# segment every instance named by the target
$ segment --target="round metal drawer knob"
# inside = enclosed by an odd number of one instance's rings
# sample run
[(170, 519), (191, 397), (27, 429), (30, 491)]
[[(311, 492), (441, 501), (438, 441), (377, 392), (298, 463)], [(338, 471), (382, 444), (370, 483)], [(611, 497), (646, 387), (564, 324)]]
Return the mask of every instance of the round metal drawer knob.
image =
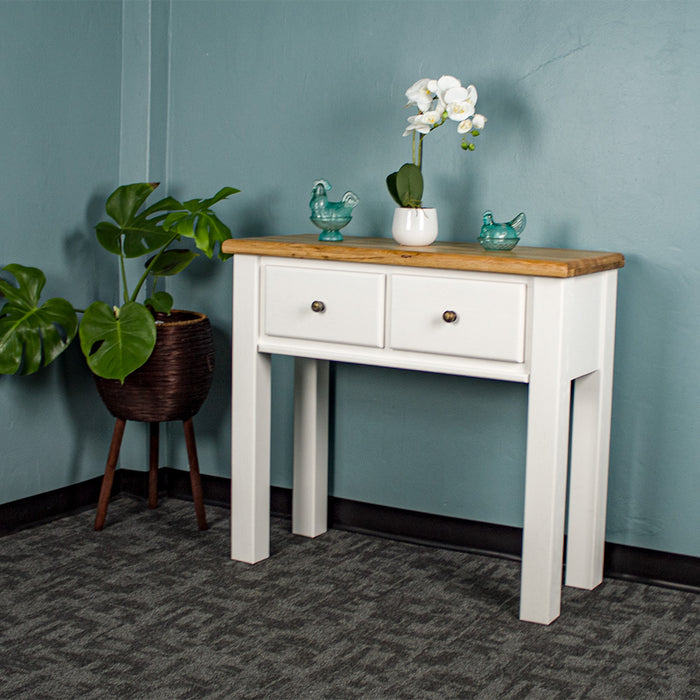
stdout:
[(312, 311), (319, 313), (320, 313), (324, 312), (326, 307), (325, 306), (324, 302), (317, 300), (316, 300), (312, 302), (311, 307)]
[(443, 320), (447, 323), (454, 323), (458, 317), (456, 312), (451, 310), (446, 310), (442, 315)]

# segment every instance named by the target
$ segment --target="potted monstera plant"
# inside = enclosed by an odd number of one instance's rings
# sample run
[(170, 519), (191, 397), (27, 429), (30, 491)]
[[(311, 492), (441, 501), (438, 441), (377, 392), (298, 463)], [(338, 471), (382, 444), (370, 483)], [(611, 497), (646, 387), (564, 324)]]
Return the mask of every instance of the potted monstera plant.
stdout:
[[(197, 249), (211, 258), (216, 254), (222, 261), (230, 257), (220, 251), (220, 243), (230, 237), (230, 229), (210, 210), (215, 204), (240, 191), (232, 187), (224, 187), (212, 197), (181, 202), (169, 196), (147, 207), (146, 201), (160, 183), (136, 183), (118, 187), (106, 200), (105, 209), (111, 220), (97, 223), (96, 240), (119, 260), (121, 306), (113, 306), (103, 301), (95, 301), (83, 310), (74, 309), (66, 299), (51, 299), (40, 305), (40, 295), (46, 281), (41, 269), (12, 264), (1, 269), (14, 277), (16, 284), (0, 278), (0, 296), (5, 298), (0, 310), (0, 374), (30, 374), (50, 363), (70, 344), (79, 328), (80, 345), (89, 367), (96, 377), (125, 384), (128, 377), (145, 365), (154, 352), (158, 327), (169, 322), (182, 320), (174, 309), (172, 296), (165, 291), (154, 291), (142, 302), (137, 300), (148, 280), (156, 290), (158, 278), (173, 276), (183, 271), (199, 254), (191, 249), (175, 246), (184, 238), (192, 239)], [(144, 270), (132, 289), (127, 278), (126, 259), (144, 258)]]
[[(222, 260), (231, 257), (221, 252), (220, 244), (231, 236), (229, 228), (211, 211), (213, 206), (240, 190), (226, 186), (210, 198), (182, 201), (167, 196), (147, 207), (146, 202), (159, 183), (136, 183), (119, 187), (107, 198), (105, 208), (110, 220), (96, 225), (96, 237), (100, 245), (119, 259), (121, 305), (114, 306), (98, 299), (81, 311), (65, 299), (55, 298), (41, 303), (41, 292), (47, 280), (40, 269), (11, 263), (1, 269), (16, 282), (0, 278), (0, 374), (30, 374), (49, 364), (67, 348), (76, 335), (105, 405), (116, 418), (115, 437), (127, 419), (155, 424), (175, 419), (184, 421), (189, 450), (195, 451), (191, 422), (209, 392), (213, 373), (213, 341), (209, 319), (199, 312), (175, 310), (171, 294), (157, 290), (158, 279), (181, 273), (199, 254), (192, 249), (178, 246), (182, 239), (192, 239), (195, 247), (209, 258), (216, 256)], [(127, 278), (127, 260), (138, 258), (144, 261), (143, 271), (132, 288)], [(142, 301), (137, 300), (150, 280), (151, 293)], [(202, 507), (200, 523), (206, 528)]]
[[(190, 311), (173, 310), (173, 297), (165, 291), (156, 291), (158, 278), (173, 276), (183, 271), (199, 254), (192, 250), (176, 246), (184, 238), (192, 239), (196, 247), (211, 259), (215, 254), (222, 260), (230, 257), (220, 251), (220, 244), (231, 236), (229, 228), (210, 210), (217, 203), (240, 190), (230, 187), (223, 188), (211, 198), (180, 201), (168, 196), (147, 207), (146, 202), (159, 183), (137, 183), (117, 188), (107, 199), (105, 209), (111, 220), (98, 223), (96, 227), (97, 240), (104, 248), (118, 257), (121, 281), (122, 305), (115, 308), (102, 301), (95, 301), (84, 311), (79, 331), (81, 349), (96, 379), (99, 392), (109, 409), (114, 415), (128, 419), (154, 421), (182, 419), (183, 414), (195, 415), (206, 395), (210, 386), (213, 351), (209, 321), (204, 315)], [(144, 258), (144, 269), (133, 288), (129, 287), (125, 261), (134, 258)], [(148, 280), (153, 291), (142, 303), (137, 300)]]

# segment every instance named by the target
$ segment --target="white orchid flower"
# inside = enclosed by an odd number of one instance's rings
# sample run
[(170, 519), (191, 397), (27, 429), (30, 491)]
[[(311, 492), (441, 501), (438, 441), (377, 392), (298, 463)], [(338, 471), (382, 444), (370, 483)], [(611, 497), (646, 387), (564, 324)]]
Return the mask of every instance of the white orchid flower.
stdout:
[(483, 115), (479, 114), (475, 114), (472, 118), (473, 127), (479, 130), (483, 129), (487, 120)]
[(436, 125), (441, 121), (443, 112), (437, 109), (424, 112), (416, 117), (417, 121), (421, 124), (432, 126)]
[(461, 81), (453, 76), (447, 75), (443, 75), (439, 80), (438, 78), (435, 92), (438, 96), (443, 95), (451, 88), (461, 87)]
[(483, 129), (487, 120), (482, 114), (474, 114), (473, 117), (465, 119), (459, 123), (457, 129), (459, 134), (465, 134), (475, 130), (479, 131)]
[(431, 110), (408, 118), (409, 124), (404, 133), (404, 136), (414, 131), (416, 131), (422, 134), (426, 134), (430, 132), (432, 128), (442, 120), (442, 113), (437, 110)]
[(422, 134), (426, 134), (430, 132), (431, 128), (430, 125), (423, 123), (419, 121), (419, 117), (423, 115), (416, 115), (408, 118), (409, 124), (404, 131), (403, 136), (408, 135), (415, 131)]
[(469, 101), (470, 94), (467, 88), (461, 86), (451, 88), (445, 92), (444, 96), (444, 100), (446, 104), (457, 102), (464, 102)]
[(443, 112), (446, 108), (447, 100), (445, 99), (446, 94), (449, 90), (461, 87), (461, 82), (453, 76), (445, 75), (440, 78), (436, 83), (435, 93), (441, 106), (442, 104)]
[(411, 104), (415, 104), (421, 112), (425, 112), (429, 110), (435, 96), (433, 92), (430, 90), (429, 85), (432, 81), (428, 79), (420, 79), (413, 84), (405, 93), (410, 105)]
[(459, 102), (452, 102), (447, 104), (447, 112), (449, 119), (460, 122), (473, 116), (475, 112), (475, 107), (471, 102), (465, 101), (461, 101)]
[(459, 134), (463, 134), (467, 133), (471, 131), (473, 127), (473, 123), (472, 119), (465, 119), (459, 123), (457, 129)]
[(450, 88), (445, 94), (444, 99), (447, 104), (454, 102), (468, 102), (475, 106), (477, 101), (477, 94), (475, 86), (471, 85), (466, 88), (462, 87), (462, 86)]

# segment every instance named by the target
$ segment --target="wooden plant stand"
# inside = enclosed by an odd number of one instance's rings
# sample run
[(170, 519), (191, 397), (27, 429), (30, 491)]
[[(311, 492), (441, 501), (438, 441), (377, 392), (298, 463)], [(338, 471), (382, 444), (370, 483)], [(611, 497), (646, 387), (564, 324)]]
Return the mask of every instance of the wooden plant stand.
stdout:
[[(94, 530), (101, 531), (104, 526), (119, 454), (126, 423), (125, 419), (117, 418), (115, 424), (100, 492)], [(183, 423), (188, 457), (191, 487), (197, 522), (199, 530), (208, 530), (203, 499), (193, 423), (192, 418), (187, 418)], [(149, 467), (149, 477), (148, 500), (149, 508), (153, 509), (157, 507), (158, 493), (159, 428), (160, 422), (150, 422)]]

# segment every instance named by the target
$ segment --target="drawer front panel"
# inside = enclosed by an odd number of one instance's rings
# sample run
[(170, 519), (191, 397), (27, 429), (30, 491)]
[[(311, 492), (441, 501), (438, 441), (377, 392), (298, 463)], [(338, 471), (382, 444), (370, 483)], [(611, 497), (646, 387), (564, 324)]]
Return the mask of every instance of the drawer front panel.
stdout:
[[(396, 274), (391, 277), (390, 346), (395, 349), (520, 363), (524, 361), (527, 287), (525, 283), (496, 282), (472, 280), (424, 277)], [(454, 312), (456, 318), (448, 323), (443, 317), (444, 312)], [(450, 313), (446, 318), (453, 319)]]
[(384, 347), (385, 275), (344, 271), (328, 271), (269, 265), (264, 267), (263, 278), (264, 294), (263, 331), (266, 335), (318, 341), (342, 343), (374, 347)]

